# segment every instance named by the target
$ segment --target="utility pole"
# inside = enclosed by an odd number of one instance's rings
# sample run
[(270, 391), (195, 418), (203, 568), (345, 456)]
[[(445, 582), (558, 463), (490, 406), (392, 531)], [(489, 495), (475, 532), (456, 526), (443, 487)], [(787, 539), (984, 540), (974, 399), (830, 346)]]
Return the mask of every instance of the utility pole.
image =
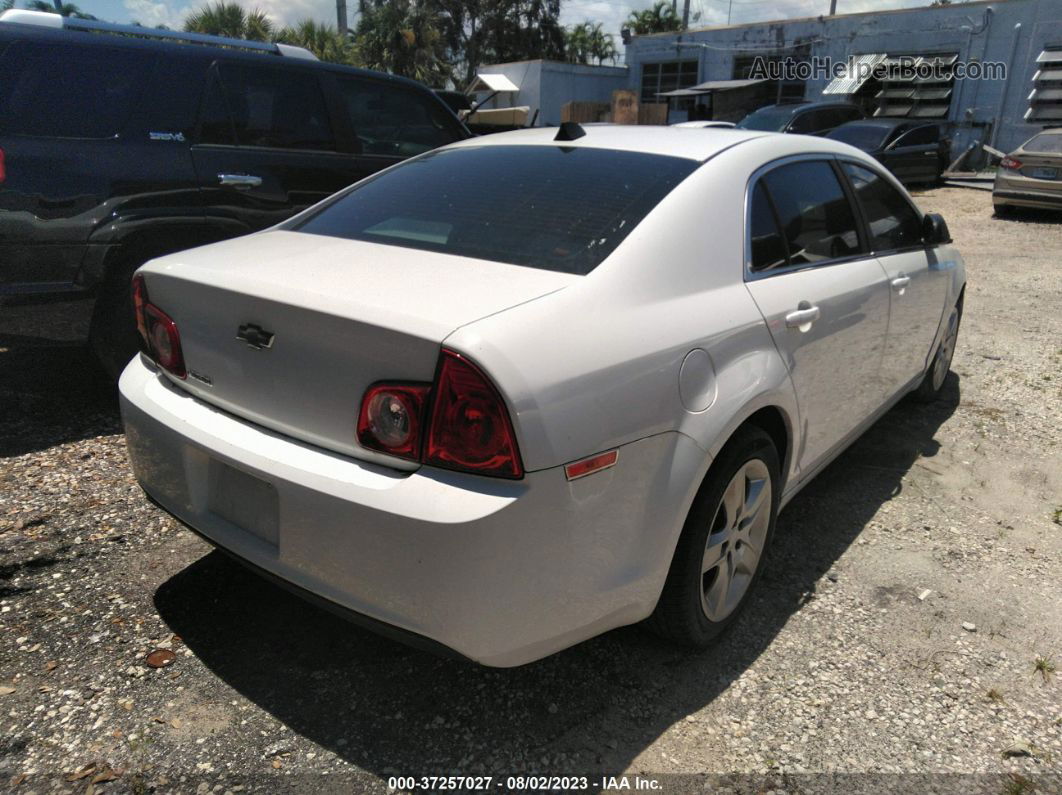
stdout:
[(348, 29), (347, 18), (346, 0), (337, 0), (336, 4), (337, 10), (337, 25), (338, 31), (341, 35), (345, 35)]
[(831, 0), (829, 15), (832, 16), (836, 14), (837, 0)]
[(682, 25), (682, 29), (687, 31), (688, 27), (690, 9), (690, 0), (684, 0), (683, 12)]

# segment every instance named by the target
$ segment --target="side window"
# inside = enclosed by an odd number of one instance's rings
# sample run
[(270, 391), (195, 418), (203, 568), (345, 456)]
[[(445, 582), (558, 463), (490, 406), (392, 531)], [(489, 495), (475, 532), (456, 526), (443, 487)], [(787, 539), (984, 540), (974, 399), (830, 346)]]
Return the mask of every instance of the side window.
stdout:
[(751, 270), (762, 271), (784, 266), (789, 262), (785, 244), (778, 227), (775, 214), (762, 179), (756, 183), (753, 190), (750, 208), (749, 229), (751, 256)]
[(939, 128), (934, 125), (928, 125), (913, 129), (899, 141), (899, 146), (922, 146), (936, 144), (939, 140)]
[(868, 223), (871, 249), (878, 252), (922, 245), (922, 219), (905, 197), (883, 178), (872, 170), (846, 162), (843, 167), (851, 182)]
[(762, 177), (773, 202), (788, 250), (791, 265), (811, 264), (855, 255), (861, 252), (856, 224), (852, 208), (830, 164), (825, 161), (802, 161), (778, 167)]
[(790, 124), (788, 132), (800, 134), (808, 133), (818, 129), (819, 115), (819, 111), (809, 111), (797, 115), (795, 119)]
[(844, 109), (842, 117), (838, 123), (843, 123), (849, 121), (862, 119), (864, 117), (862, 112), (857, 108), (853, 107)]
[(0, 131), (10, 134), (63, 138), (113, 138), (121, 132), (140, 98), (145, 81), (154, 66), (154, 56), (138, 50), (97, 45), (89, 46), (18, 41), (8, 47), (0, 64)]
[[(237, 143), (242, 146), (316, 150), (335, 150), (334, 140), (323, 94), (316, 76), (311, 73), (282, 68), (251, 66), (235, 63), (223, 63), (219, 68), (225, 102)], [(204, 106), (204, 121), (210, 119), (210, 111), (215, 112), (213, 134), (224, 137), (223, 127), (216, 115), (220, 107)]]
[(210, 71), (200, 110), (199, 133), (199, 139), (200, 143), (234, 145), (236, 141), (231, 118), (221, 83), (215, 69)]
[(396, 85), (369, 79), (337, 77), (342, 104), (346, 107), (354, 131), (360, 142), (363, 153), (409, 157), (452, 142), (461, 137), (457, 123), (443, 106), (432, 98)]

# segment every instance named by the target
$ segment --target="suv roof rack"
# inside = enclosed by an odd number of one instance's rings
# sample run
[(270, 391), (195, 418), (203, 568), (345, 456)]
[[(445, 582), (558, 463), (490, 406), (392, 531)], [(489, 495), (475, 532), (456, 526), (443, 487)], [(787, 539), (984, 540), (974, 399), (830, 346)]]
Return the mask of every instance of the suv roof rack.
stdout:
[(314, 60), (318, 60), (314, 54), (305, 48), (281, 43), (260, 42), (194, 33), (127, 25), (61, 16), (55, 13), (20, 9), (10, 9), (0, 14), (0, 22), (33, 25), (50, 28), (125, 35), (148, 39), (155, 39), (243, 49), (283, 56)]

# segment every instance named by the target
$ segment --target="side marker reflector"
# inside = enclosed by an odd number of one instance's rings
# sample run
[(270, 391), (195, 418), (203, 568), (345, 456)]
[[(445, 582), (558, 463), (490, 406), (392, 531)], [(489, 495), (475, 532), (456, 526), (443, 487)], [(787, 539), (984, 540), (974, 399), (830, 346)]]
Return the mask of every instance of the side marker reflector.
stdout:
[(618, 462), (618, 450), (607, 451), (582, 460), (565, 465), (565, 472), (567, 480), (575, 480), (613, 466)]

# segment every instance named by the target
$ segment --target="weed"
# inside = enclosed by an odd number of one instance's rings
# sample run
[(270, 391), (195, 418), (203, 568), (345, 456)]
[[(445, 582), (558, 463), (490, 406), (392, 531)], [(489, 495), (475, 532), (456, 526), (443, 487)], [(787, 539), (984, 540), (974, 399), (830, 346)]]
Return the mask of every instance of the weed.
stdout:
[(1040, 674), (1045, 683), (1049, 681), (1051, 676), (1056, 671), (1056, 667), (1052, 659), (1047, 656), (1037, 656), (1034, 663), (1034, 672)]
[(1005, 701), (1004, 697), (999, 691), (994, 688), (990, 688), (986, 693), (986, 699), (990, 701), (1000, 703)]

